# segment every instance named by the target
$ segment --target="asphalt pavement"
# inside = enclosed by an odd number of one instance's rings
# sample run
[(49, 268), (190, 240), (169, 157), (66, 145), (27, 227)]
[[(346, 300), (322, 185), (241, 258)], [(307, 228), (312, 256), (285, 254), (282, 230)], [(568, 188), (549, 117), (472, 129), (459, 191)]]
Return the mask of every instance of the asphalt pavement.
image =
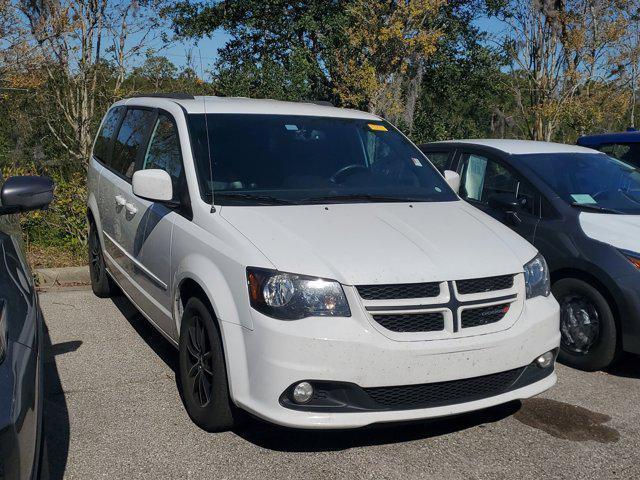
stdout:
[(304, 431), (280, 428), (255, 420), (238, 431), (214, 434), (206, 433), (192, 424), (182, 405), (175, 379), (177, 356), (174, 349), (122, 298), (98, 299), (85, 289), (41, 293), (40, 298), (48, 329), (46, 361), (47, 389), (45, 420), (49, 479), (293, 479), (298, 480), (415, 478), (452, 479), (640, 479), (640, 357), (628, 356), (610, 372), (584, 373), (559, 365), (559, 384), (540, 397), (458, 417), (427, 422), (380, 426), (348, 431)]

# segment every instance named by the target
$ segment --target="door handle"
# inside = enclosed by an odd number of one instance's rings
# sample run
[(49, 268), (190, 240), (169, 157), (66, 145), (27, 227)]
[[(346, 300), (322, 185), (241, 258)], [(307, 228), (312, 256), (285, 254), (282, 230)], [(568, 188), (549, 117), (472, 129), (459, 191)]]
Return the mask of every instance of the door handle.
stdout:
[(121, 207), (125, 206), (126, 202), (126, 200), (123, 196), (119, 195), (116, 195), (114, 198), (117, 205)]
[(126, 203), (125, 207), (127, 211), (130, 215), (135, 215), (137, 212), (138, 211), (136, 207), (131, 203)]

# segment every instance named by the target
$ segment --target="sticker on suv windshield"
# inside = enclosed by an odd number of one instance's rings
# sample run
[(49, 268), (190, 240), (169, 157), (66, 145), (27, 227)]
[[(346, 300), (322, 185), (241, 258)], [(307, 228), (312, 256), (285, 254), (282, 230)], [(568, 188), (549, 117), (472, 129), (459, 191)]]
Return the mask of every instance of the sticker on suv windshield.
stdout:
[(370, 130), (377, 131), (383, 131), (385, 132), (389, 130), (383, 125), (375, 124), (371, 124), (371, 123), (367, 125), (369, 126)]
[(418, 158), (414, 158), (412, 157), (411, 159), (415, 166), (420, 167), (422, 167), (423, 166), (419, 159)]
[(587, 194), (572, 194), (571, 196), (576, 203), (581, 204), (597, 204), (597, 202), (591, 195)]
[(285, 124), (285, 128), (290, 131), (297, 131), (299, 130), (297, 126), (292, 124)]

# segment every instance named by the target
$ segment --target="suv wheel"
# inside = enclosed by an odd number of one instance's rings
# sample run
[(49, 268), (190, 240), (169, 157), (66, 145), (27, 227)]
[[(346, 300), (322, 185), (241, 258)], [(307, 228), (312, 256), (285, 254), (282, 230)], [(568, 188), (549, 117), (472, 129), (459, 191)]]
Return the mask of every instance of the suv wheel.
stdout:
[(608, 302), (598, 290), (589, 284), (579, 279), (568, 278), (560, 280), (553, 285), (552, 290), (560, 305), (561, 316), (560, 320), (561, 340), (561, 346), (559, 358), (561, 362), (578, 369), (591, 371), (605, 368), (611, 365), (619, 355), (618, 333), (614, 316)]
[(97, 230), (94, 222), (90, 220), (89, 229), (88, 247), (89, 259), (89, 266), (92, 289), (94, 294), (101, 298), (107, 298), (113, 296), (116, 287), (106, 271), (101, 245)]
[(179, 374), (184, 404), (188, 414), (194, 423), (204, 430), (211, 432), (228, 430), (234, 426), (235, 407), (231, 404), (221, 338), (209, 308), (198, 298), (188, 299), (182, 318), (179, 348)]

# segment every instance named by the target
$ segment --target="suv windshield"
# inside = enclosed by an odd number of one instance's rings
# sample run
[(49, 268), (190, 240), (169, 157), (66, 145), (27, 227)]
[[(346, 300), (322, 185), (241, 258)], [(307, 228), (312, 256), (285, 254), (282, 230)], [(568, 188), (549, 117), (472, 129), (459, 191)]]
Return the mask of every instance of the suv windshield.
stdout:
[(564, 200), (577, 207), (596, 212), (611, 213), (640, 214), (640, 171), (631, 165), (603, 154), (563, 153), (565, 154), (539, 154), (517, 155), (520, 160), (539, 176)]
[[(428, 201), (452, 201), (458, 198), (424, 155), (388, 123), (369, 120), (303, 116), (244, 114), (192, 114), (187, 116), (202, 198), (210, 202), (212, 193), (216, 204), (243, 204), (266, 205), (322, 203)], [(212, 161), (210, 170), (209, 153)]]

